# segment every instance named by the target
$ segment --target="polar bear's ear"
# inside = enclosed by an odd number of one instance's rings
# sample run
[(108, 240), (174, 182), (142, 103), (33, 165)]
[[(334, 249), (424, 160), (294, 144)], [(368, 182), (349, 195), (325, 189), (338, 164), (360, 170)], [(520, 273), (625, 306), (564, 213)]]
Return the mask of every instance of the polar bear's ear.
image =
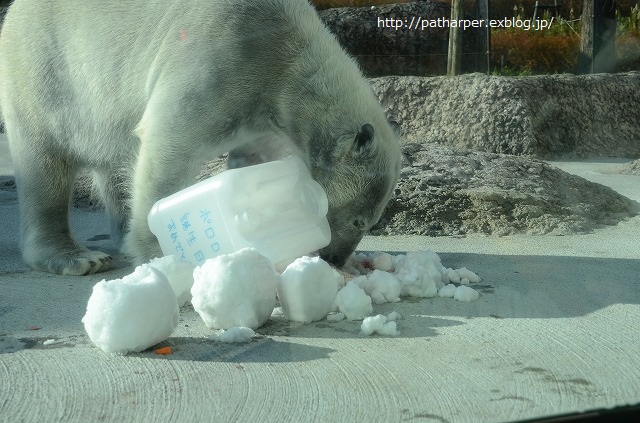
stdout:
[(401, 135), (401, 129), (400, 125), (397, 121), (393, 120), (389, 120), (389, 124), (394, 133), (397, 137), (400, 137)]
[(358, 133), (355, 138), (354, 148), (357, 153), (363, 153), (371, 148), (374, 138), (374, 129), (372, 125), (367, 123), (363, 125)]

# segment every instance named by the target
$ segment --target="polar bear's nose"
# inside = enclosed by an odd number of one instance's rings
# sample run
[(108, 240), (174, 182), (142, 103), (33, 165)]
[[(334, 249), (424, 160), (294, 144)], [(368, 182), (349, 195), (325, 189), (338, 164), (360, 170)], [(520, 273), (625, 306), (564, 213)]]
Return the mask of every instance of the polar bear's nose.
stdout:
[(330, 263), (339, 268), (343, 267), (348, 259), (350, 255), (350, 253), (345, 255), (343, 254), (339, 254), (331, 253), (327, 254), (320, 250), (320, 255), (322, 259)]
[(332, 256), (328, 261), (336, 266), (340, 268), (344, 266), (347, 260), (346, 258), (339, 258), (336, 256)]

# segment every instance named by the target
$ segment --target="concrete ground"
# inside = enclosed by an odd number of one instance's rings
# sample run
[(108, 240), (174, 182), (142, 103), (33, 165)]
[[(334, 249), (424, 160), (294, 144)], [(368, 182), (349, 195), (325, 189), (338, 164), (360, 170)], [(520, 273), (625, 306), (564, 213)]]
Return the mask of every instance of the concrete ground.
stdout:
[[(228, 422), (375, 422), (423, 421), (446, 422), (504, 422), (640, 402), (640, 216), (586, 235), (557, 237), (531, 236), (444, 238), (408, 237), (371, 237), (364, 239), (359, 249), (398, 252), (429, 248), (439, 253), (446, 267), (467, 267), (482, 276), (480, 300), (466, 304), (449, 299), (410, 299), (374, 307), (374, 313), (400, 312), (399, 337), (361, 336), (357, 322), (294, 324), (274, 318), (258, 331), (259, 335), (247, 344), (217, 344), (209, 338), (212, 334), (189, 305), (181, 311), (180, 325), (171, 338), (161, 344), (174, 347), (171, 355), (156, 355), (153, 350), (125, 356), (106, 354), (91, 344), (81, 323), (93, 285), (102, 279), (119, 278), (133, 270), (109, 244), (107, 223), (101, 212), (73, 209), (72, 223), (77, 238), (93, 248), (105, 249), (117, 255), (113, 271), (84, 277), (57, 276), (33, 271), (22, 263), (17, 246), (17, 201), (15, 193), (0, 190), (0, 213), (3, 228), (0, 232), (0, 422), (162, 422), (205, 421)], [(557, 163), (561, 168), (607, 185), (640, 203), (640, 177), (608, 173), (616, 163)], [(0, 176), (12, 170), (0, 138)]]

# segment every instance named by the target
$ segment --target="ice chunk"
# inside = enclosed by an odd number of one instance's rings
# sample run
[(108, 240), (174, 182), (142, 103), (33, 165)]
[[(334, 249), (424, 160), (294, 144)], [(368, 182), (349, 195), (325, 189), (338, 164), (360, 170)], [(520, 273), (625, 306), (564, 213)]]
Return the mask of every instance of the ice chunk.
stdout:
[(396, 263), (395, 269), (395, 274), (402, 284), (401, 296), (428, 297), (432, 297), (437, 295), (438, 291), (438, 282), (441, 282), (442, 274), (440, 270), (442, 266), (439, 256), (435, 253), (431, 251), (417, 251), (410, 252)]
[(179, 319), (179, 310), (174, 291), (163, 273), (149, 265), (137, 266), (134, 272), (120, 279), (103, 280), (95, 285), (87, 305), (87, 309), (82, 321), (91, 341), (105, 352), (117, 353), (140, 352), (168, 338), (176, 327)]
[(444, 297), (453, 298), (456, 292), (457, 287), (453, 284), (448, 284), (440, 289), (437, 294), (441, 297)]
[(325, 318), (332, 309), (342, 277), (323, 260), (319, 257), (305, 257), (297, 259), (287, 267), (280, 277), (277, 287), (278, 298), (283, 309), (285, 317), (289, 320), (307, 323)]
[(352, 281), (365, 291), (371, 298), (373, 303), (378, 304), (389, 302), (395, 302), (400, 301), (401, 283), (395, 275), (376, 269), (373, 272), (366, 276), (360, 276), (353, 279)]
[(381, 335), (393, 336), (397, 336), (399, 333), (396, 328), (396, 321), (388, 321), (387, 317), (383, 315), (379, 314), (375, 316), (369, 317), (364, 319), (361, 325), (361, 333), (368, 336), (374, 333), (377, 333)]
[(469, 302), (477, 300), (479, 297), (479, 292), (468, 286), (462, 285), (457, 287), (454, 295), (454, 299), (460, 301)]
[(336, 304), (339, 310), (345, 315), (348, 320), (360, 320), (372, 313), (373, 309), (371, 302), (371, 298), (357, 285), (350, 281), (346, 286), (339, 291), (336, 297)]
[(192, 303), (195, 309), (209, 328), (222, 329), (228, 329), (235, 326), (242, 326), (255, 329), (263, 325), (269, 318), (275, 306), (276, 298), (276, 285), (279, 278), (270, 260), (260, 254), (254, 248), (246, 248), (234, 253), (219, 256), (206, 260), (204, 264), (194, 269), (194, 282), (191, 292), (193, 296)]
[(372, 255), (371, 263), (372, 263), (374, 269), (376, 269), (387, 272), (393, 270), (393, 256), (385, 252), (377, 252)]
[(460, 283), (460, 276), (458, 272), (457, 271), (450, 268), (448, 268), (447, 271), (447, 276), (448, 282), (456, 283)]
[(214, 337), (213, 339), (219, 342), (230, 343), (242, 343), (251, 341), (251, 338), (256, 334), (251, 328), (245, 327), (232, 327), (228, 329), (223, 331), (219, 334)]
[(392, 311), (387, 317), (388, 320), (390, 321), (394, 321), (402, 318), (401, 314), (395, 311)]
[(472, 283), (477, 283), (481, 281), (481, 278), (475, 273), (469, 270), (465, 267), (461, 268), (454, 271), (459, 275), (460, 279), (460, 280), (465, 279)]

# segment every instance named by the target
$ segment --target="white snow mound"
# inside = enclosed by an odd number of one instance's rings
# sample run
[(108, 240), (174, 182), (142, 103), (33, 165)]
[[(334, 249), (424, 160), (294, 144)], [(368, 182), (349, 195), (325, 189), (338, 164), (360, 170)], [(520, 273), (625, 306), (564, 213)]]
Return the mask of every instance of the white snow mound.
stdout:
[(179, 319), (179, 310), (175, 294), (165, 275), (154, 267), (145, 264), (137, 267), (134, 272), (120, 279), (103, 280), (95, 285), (87, 305), (86, 313), (82, 319), (86, 332), (93, 343), (105, 352), (116, 353), (140, 352), (168, 338), (177, 326)]
[(339, 291), (336, 297), (336, 304), (340, 312), (344, 314), (347, 320), (361, 320), (371, 314), (373, 310), (370, 297), (357, 285), (353, 281), (346, 283), (346, 286)]
[(284, 312), (285, 317), (289, 320), (306, 323), (324, 319), (332, 309), (338, 289), (338, 285), (343, 282), (343, 277), (326, 262), (319, 257), (309, 257), (305, 256), (297, 259), (286, 268), (277, 284), (277, 295)]
[(234, 253), (219, 256), (206, 260), (203, 265), (195, 268), (194, 273), (194, 283), (191, 289), (193, 306), (209, 328), (220, 329), (228, 329), (235, 326), (242, 326), (255, 329), (263, 325), (271, 315), (276, 303), (276, 285), (279, 278), (270, 260), (260, 254), (254, 248), (244, 248)]

